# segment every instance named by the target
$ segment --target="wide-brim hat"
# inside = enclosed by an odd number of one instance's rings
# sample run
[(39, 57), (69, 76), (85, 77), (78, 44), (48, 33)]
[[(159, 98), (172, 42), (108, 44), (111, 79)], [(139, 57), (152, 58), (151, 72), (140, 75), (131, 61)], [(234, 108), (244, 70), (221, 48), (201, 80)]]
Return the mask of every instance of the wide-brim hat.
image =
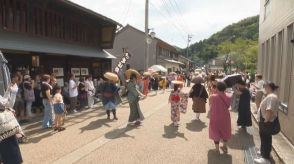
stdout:
[(141, 75), (137, 70), (133, 69), (128, 69), (127, 71), (126, 69), (125, 75), (127, 80), (131, 78), (129, 77), (133, 74), (135, 74), (137, 79), (139, 79), (137, 80), (141, 79)]
[(171, 82), (173, 83), (172, 84), (180, 85), (184, 83), (184, 82), (176, 80), (175, 80)]
[(105, 78), (112, 81), (117, 82), (119, 79), (117, 74), (110, 72), (106, 72), (104, 75)]

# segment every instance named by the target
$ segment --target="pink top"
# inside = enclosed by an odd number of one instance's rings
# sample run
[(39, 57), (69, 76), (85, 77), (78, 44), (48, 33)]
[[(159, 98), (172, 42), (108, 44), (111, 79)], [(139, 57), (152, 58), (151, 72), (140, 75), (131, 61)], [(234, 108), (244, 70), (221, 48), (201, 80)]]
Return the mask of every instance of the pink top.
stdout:
[(212, 95), (211, 98), (210, 116), (209, 131), (209, 138), (215, 141), (225, 140), (229, 140), (231, 137), (231, 121), (229, 108), (231, 103), (231, 97), (230, 97), (224, 93), (218, 92), (217, 93)]

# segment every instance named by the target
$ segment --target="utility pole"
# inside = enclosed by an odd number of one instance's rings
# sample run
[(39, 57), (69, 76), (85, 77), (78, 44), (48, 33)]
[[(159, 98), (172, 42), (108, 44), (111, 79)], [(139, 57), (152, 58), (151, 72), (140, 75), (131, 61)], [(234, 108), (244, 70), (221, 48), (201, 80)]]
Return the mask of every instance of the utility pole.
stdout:
[(186, 57), (189, 58), (189, 48), (192, 37), (192, 35), (188, 34), (187, 47), (186, 53)]
[[(189, 60), (189, 48), (192, 37), (192, 35), (188, 34), (187, 47), (186, 52), (186, 56)], [(190, 69), (191, 65), (189, 61), (189, 63), (188, 68), (190, 72), (191, 67)], [(191, 58), (191, 60), (192, 60), (192, 59)]]
[(145, 9), (145, 35), (146, 35), (144, 40), (145, 44), (145, 60), (146, 58), (145, 67), (145, 71), (147, 71), (149, 66), (149, 43), (148, 45), (147, 40), (149, 36), (149, 26), (148, 28), (149, 24), (149, 0), (146, 0)]

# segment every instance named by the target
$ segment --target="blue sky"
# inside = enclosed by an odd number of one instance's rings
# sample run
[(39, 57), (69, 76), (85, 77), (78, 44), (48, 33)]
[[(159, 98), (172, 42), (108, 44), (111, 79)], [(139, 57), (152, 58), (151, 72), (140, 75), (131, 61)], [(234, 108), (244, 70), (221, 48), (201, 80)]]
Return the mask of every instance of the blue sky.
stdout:
[[(192, 41), (193, 43), (206, 38), (228, 25), (236, 22), (247, 17), (257, 15), (259, 12), (259, 0), (150, 0), (150, 5), (149, 28), (153, 28), (156, 33), (156, 36), (170, 43), (170, 44), (178, 46), (182, 48), (186, 47), (188, 33), (193, 35)], [(70, 0), (76, 3), (115, 20), (124, 25), (129, 24), (143, 31), (145, 19), (144, 21), (145, 0)]]

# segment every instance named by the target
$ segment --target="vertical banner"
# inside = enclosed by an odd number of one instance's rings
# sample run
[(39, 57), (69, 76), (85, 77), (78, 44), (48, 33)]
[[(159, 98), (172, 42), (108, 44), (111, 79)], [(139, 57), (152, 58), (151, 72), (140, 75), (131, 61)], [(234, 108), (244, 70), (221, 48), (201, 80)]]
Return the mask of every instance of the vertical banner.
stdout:
[(125, 52), (123, 56), (117, 65), (114, 70), (118, 75), (119, 73), (122, 69), (128, 60), (129, 60), (131, 56), (127, 51), (126, 54)]

